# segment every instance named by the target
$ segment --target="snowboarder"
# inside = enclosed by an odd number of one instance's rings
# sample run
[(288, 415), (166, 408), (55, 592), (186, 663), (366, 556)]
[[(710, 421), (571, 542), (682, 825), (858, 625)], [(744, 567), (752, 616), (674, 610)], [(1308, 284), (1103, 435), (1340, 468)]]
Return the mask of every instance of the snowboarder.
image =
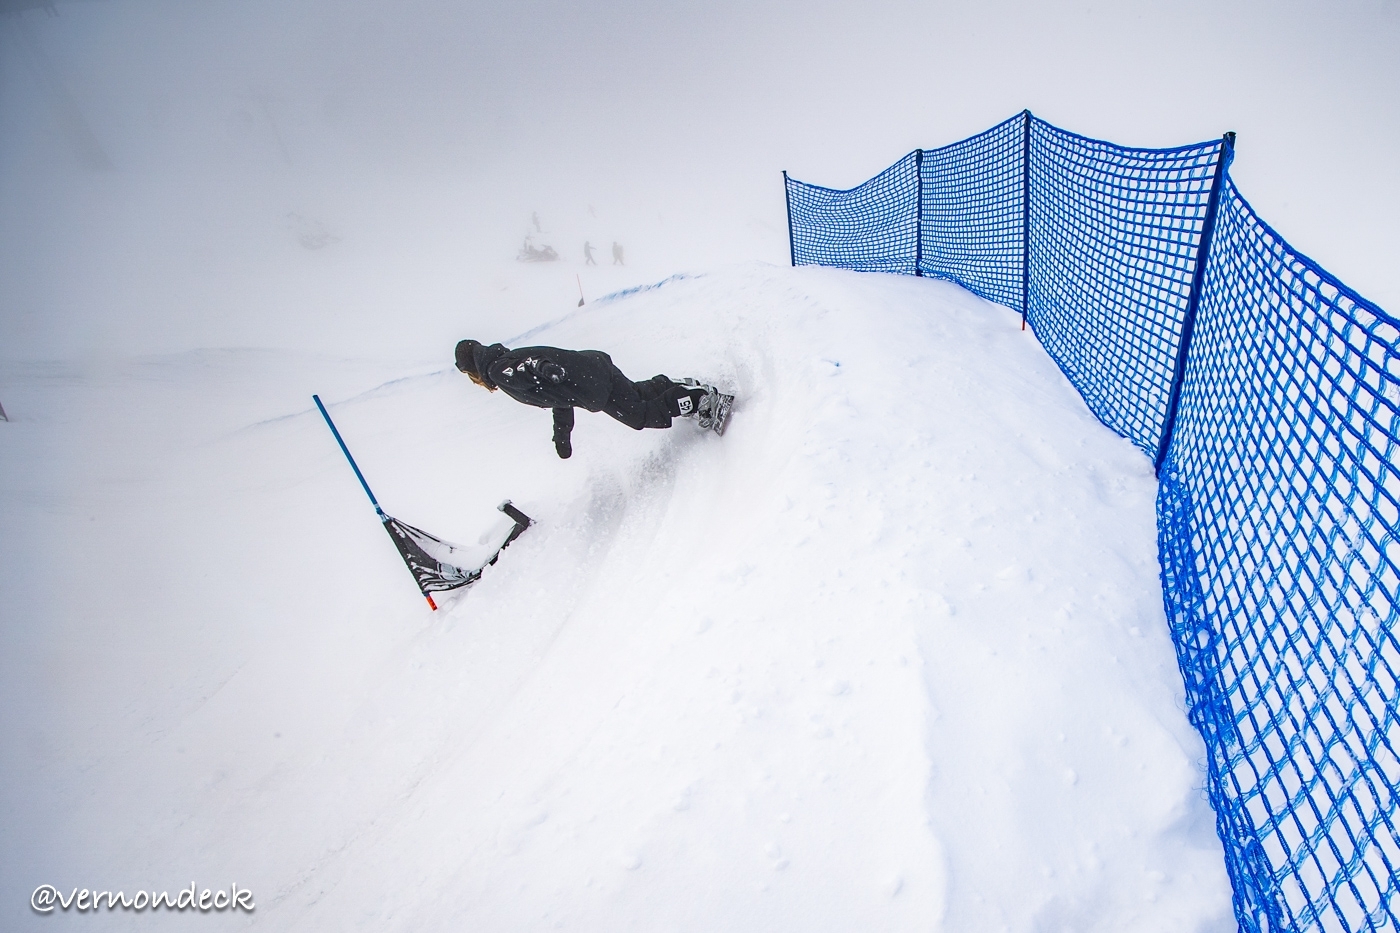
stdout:
[(625, 265), (623, 254), (623, 246), (618, 242), (614, 241), (612, 247), (613, 265)]
[(586, 265), (596, 265), (596, 262), (593, 256), (593, 248), (590, 242), (586, 241), (583, 248), (585, 253), (585, 257)]
[(607, 353), (595, 350), (575, 351), (543, 346), (511, 350), (500, 344), (485, 345), (470, 339), (459, 342), (455, 349), (455, 366), (477, 384), (493, 392), (500, 389), (518, 402), (553, 410), (555, 448), (560, 458), (570, 458), (575, 407), (604, 412), (631, 428), (669, 428), (676, 417), (695, 417), (699, 426), (722, 434), (733, 398), (693, 379), (674, 381), (662, 374), (641, 382), (633, 382), (613, 364)]

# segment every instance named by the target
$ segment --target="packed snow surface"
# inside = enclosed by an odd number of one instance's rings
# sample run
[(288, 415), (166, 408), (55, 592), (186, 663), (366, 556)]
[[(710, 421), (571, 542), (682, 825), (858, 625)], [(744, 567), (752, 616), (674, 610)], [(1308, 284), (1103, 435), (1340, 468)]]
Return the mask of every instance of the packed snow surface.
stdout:
[[(0, 370), (0, 396), (12, 417), (0, 445), (4, 740), (4, 928), (147, 929), (151, 918), (129, 912), (31, 914), (28, 894), (38, 884), (106, 890), (252, 889), (259, 930), (477, 931), (1232, 930), (1226, 874), (1159, 596), (1151, 463), (1095, 420), (1017, 316), (944, 282), (752, 263), (684, 277), (591, 303), (527, 334), (461, 333), (481, 340), (605, 349), (632, 378), (698, 376), (737, 394), (737, 408), (723, 439), (681, 420), (672, 430), (633, 432), (602, 415), (580, 414), (571, 461), (554, 457), (549, 414), (478, 389), (448, 364), (352, 360), (281, 351), (215, 350), (91, 363), (15, 363)], [(318, 390), (388, 513), (465, 545), (494, 530), (507, 497), (537, 521), (474, 586), (426, 607), (309, 397)], [(172, 929), (205, 929), (212, 919), (181, 912), (160, 921)]]

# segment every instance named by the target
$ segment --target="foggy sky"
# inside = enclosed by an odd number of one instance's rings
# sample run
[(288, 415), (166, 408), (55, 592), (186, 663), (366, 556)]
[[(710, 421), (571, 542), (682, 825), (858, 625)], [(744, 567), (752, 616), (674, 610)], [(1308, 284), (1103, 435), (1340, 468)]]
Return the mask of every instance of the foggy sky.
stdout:
[[(1384, 308), (1400, 309), (1400, 183), (1393, 168), (1400, 129), (1400, 3), (915, 3), (911, 2), (485, 3), (367, 0), (56, 0), (57, 17), (38, 9), (0, 16), (0, 358), (173, 351), (201, 345), (325, 345), (329, 350), (426, 355), (475, 315), (499, 329), (553, 317), (543, 285), (520, 282), (510, 260), (531, 210), (555, 219), (571, 247), (605, 221), (635, 244), (637, 278), (751, 259), (787, 261), (780, 172), (836, 188), (859, 183), (916, 146), (935, 147), (975, 133), (1026, 107), (1066, 129), (1131, 145), (1168, 146), (1239, 133), (1234, 175), (1246, 197), (1284, 237)], [(301, 223), (329, 232), (335, 244), (315, 255), (298, 252), (286, 228)]]

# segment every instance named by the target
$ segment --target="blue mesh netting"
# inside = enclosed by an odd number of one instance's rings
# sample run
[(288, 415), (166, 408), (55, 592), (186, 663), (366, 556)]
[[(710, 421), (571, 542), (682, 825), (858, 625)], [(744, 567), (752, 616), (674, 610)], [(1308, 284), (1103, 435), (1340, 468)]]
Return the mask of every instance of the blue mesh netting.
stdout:
[(787, 182), (790, 239), (794, 264), (822, 264), (863, 271), (914, 272), (917, 247), (918, 212), (918, 156), (913, 152), (860, 186), (842, 192), (791, 180)]
[(1038, 120), (1032, 123), (1030, 168), (1031, 218), (1028, 319), (1043, 344), (1104, 423), (1155, 457), (1165, 424), (1179, 342), (1217, 160), (1222, 156), (1219, 141), (1167, 150), (1131, 149), (1077, 136)]
[(1158, 519), (1164, 598), (1193, 720), (1206, 741), (1208, 782), (1242, 930), (1400, 931), (1395, 909), (1400, 863), (1400, 757), (1400, 648), (1394, 631), (1400, 607), (1400, 324), (1286, 245), (1245, 203), (1227, 176), (1229, 146), (1220, 141), (1166, 150), (1131, 149), (1070, 134), (1025, 114), (959, 144), (912, 154), (866, 185), (841, 193), (787, 180), (794, 262), (937, 275), (1025, 313), (1042, 342), (1100, 419), (1159, 461)]
[(1182, 655), (1192, 719), (1210, 739), (1209, 779), (1245, 925), (1264, 930), (1397, 930), (1393, 905), (1400, 865), (1400, 838), (1397, 834), (1400, 645), (1396, 639), (1400, 510), (1400, 325), (1290, 248), (1262, 222), (1230, 183), (1219, 211), (1173, 440), (1161, 474), (1159, 531), (1168, 613)]
[(864, 184), (844, 192), (786, 179), (793, 265), (818, 264), (858, 270), (920, 274), (949, 279), (992, 301), (1020, 305), (1022, 286), (1023, 232), (1022, 117), (1018, 116), (970, 139), (935, 150), (916, 150)]
[(1019, 115), (971, 139), (922, 153), (921, 222), (920, 274), (952, 280), (985, 299), (1019, 308), (1022, 291), (1023, 239), (1023, 119)]

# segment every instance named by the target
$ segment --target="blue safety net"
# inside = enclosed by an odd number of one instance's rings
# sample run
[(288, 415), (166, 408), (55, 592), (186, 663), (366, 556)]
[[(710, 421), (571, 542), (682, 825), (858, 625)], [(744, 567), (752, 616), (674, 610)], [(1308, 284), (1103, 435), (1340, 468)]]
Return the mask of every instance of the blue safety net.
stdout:
[(1210, 787), (1244, 925), (1259, 930), (1394, 930), (1400, 837), (1397, 833), (1400, 652), (1396, 631), (1400, 554), (1400, 326), (1279, 239), (1229, 184), (1219, 210), (1173, 438), (1160, 478), (1159, 531), (1168, 615), (1183, 663), (1191, 717), (1208, 739)]
[(1229, 139), (1164, 150), (1135, 149), (1081, 137), (1024, 114), (959, 144), (912, 153), (868, 184), (842, 193), (787, 180), (794, 262), (940, 276), (1023, 313), (1046, 348), (1101, 420), (1154, 457), (1159, 469), (1158, 522), (1164, 601), (1183, 675), (1191, 720), (1206, 741), (1208, 783), (1243, 931), (1395, 931), (1400, 845), (1400, 648), (1396, 637), (1400, 577), (1400, 324), (1292, 249), (1255, 215), (1228, 178)]
[(915, 272), (919, 218), (918, 154), (911, 153), (869, 181), (850, 190), (835, 190), (787, 180), (790, 241), (793, 264), (820, 264), (864, 271)]
[(1034, 119), (1030, 147), (1030, 249), (1028, 318), (1041, 342), (1104, 423), (1155, 458), (1161, 440), (1174, 380), (1177, 353), (1204, 227), (1211, 187), (1223, 145), (1219, 141), (1165, 150), (1133, 149), (1078, 136)]
[(921, 151), (921, 224), (919, 274), (950, 280), (991, 301), (1019, 308), (1021, 303), (1024, 230), (1024, 119), (1019, 115), (975, 137), (935, 150)]
[(1024, 242), (1023, 117), (1016, 116), (977, 136), (936, 150), (916, 150), (864, 184), (848, 190), (835, 190), (786, 179), (793, 264), (824, 265), (866, 271), (909, 273), (952, 280), (987, 299), (1020, 307)]

